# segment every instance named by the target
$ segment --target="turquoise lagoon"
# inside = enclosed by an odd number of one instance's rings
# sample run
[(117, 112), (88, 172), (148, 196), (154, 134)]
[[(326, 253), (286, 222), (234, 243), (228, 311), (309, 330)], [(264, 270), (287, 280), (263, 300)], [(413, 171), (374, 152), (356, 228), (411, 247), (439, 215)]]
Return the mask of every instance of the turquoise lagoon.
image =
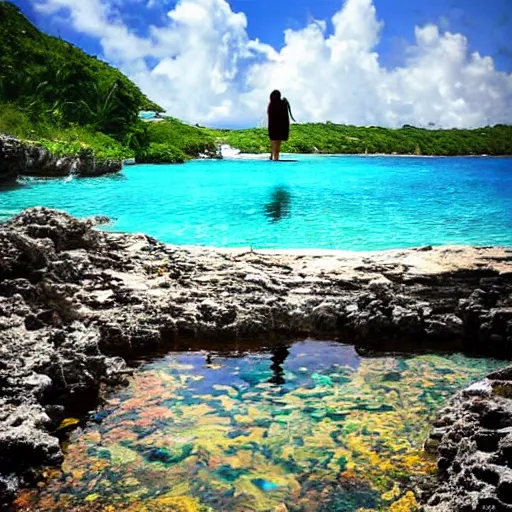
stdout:
[(106, 405), (72, 433), (61, 470), (48, 472), (48, 483), (36, 490), (22, 492), (17, 501), (18, 511), (131, 512), (323, 512), (376, 511), (411, 512), (416, 509), (414, 496), (409, 490), (412, 478), (431, 472), (435, 465), (422, 449), (435, 412), (454, 392), (506, 363), (488, 359), (467, 358), (461, 355), (433, 355), (361, 357), (352, 346), (328, 341), (305, 340), (264, 352), (241, 351), (236, 354), (200, 351), (172, 352), (162, 358), (142, 364), (125, 389), (111, 394)]
[(106, 229), (118, 231), (143, 232), (168, 243), (208, 245), (222, 247), (287, 248), (293, 249), (308, 248), (354, 250), (377, 250), (434, 244), (510, 245), (512, 241), (512, 159), (471, 157), (452, 158), (352, 156), (294, 156), (299, 162), (272, 162), (265, 160), (192, 161), (184, 165), (141, 165), (126, 167), (121, 175), (103, 178), (43, 180), (24, 179), (18, 186), (0, 191), (0, 221), (27, 207), (41, 205), (65, 210), (77, 216), (99, 214), (111, 217), (113, 221)]

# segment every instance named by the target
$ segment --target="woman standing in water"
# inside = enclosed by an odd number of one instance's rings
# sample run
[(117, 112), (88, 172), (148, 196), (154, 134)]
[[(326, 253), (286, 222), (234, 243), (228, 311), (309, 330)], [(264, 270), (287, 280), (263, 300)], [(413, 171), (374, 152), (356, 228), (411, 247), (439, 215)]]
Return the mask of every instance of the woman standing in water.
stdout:
[(275, 89), (270, 96), (270, 102), (267, 109), (268, 119), (268, 134), (271, 141), (272, 151), (270, 159), (275, 161), (279, 160), (279, 157), (282, 141), (287, 141), (289, 137), (290, 116), (293, 121), (295, 121), (292, 114), (290, 105), (286, 98), (281, 98), (281, 92)]

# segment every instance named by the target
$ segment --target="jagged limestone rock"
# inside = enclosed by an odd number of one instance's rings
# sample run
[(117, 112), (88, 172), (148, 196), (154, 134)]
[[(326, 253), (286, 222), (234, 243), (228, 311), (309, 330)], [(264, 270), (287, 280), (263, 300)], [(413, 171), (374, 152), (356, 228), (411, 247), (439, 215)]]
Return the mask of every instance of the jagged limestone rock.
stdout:
[(122, 168), (122, 160), (97, 160), (92, 149), (84, 148), (77, 156), (61, 157), (54, 156), (48, 149), (41, 145), (27, 143), (13, 137), (0, 134), (0, 182), (14, 181), (20, 175), (43, 177), (60, 177), (72, 175), (87, 177), (98, 176), (120, 172)]
[[(270, 340), (280, 337), (312, 336), (354, 342), (359, 352), (405, 351), (439, 348), (506, 356), (512, 355), (512, 250), (503, 248), (440, 247), (429, 250), (406, 250), (367, 254), (351, 253), (303, 255), (259, 251), (227, 250), (165, 245), (148, 236), (103, 232), (94, 227), (107, 219), (76, 219), (64, 212), (43, 208), (30, 208), (0, 227), (0, 395), (2, 399), (0, 410), (10, 412), (0, 420), (0, 459), (7, 461), (0, 482), (4, 489), (15, 489), (35, 467), (54, 462), (61, 456), (56, 439), (48, 433), (61, 422), (66, 408), (73, 404), (94, 404), (105, 385), (123, 381), (126, 369), (123, 360), (166, 348), (170, 342), (184, 344), (221, 340), (224, 345), (247, 338)], [(15, 433), (12, 418), (20, 417), (19, 408), (33, 408), (35, 418), (44, 413), (49, 420), (23, 424), (27, 465), (8, 470)], [(447, 445), (440, 465), (451, 466), (450, 458), (466, 434), (463, 428)], [(503, 444), (503, 457), (508, 457), (508, 448)], [(482, 436), (474, 442), (491, 442)]]

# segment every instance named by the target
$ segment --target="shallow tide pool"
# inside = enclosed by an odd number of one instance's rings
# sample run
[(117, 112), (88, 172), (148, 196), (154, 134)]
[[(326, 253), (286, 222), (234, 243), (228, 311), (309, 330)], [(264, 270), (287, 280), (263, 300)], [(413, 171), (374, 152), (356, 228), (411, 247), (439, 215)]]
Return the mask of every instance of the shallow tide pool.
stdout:
[(228, 247), (250, 246), (258, 248), (377, 250), (434, 244), (510, 245), (512, 241), (512, 158), (437, 158), (354, 156), (297, 156), (298, 162), (243, 161), (195, 161), (182, 165), (140, 165), (128, 167), (118, 176), (87, 179), (27, 180), (13, 188), (0, 190), (0, 221), (30, 206), (42, 205), (66, 210), (77, 216), (101, 214), (111, 217), (114, 222), (106, 229), (150, 234), (163, 242)]
[(18, 510), (130, 512), (174, 511), (179, 512), (210, 511), (329, 512), (390, 510), (405, 511), (414, 509), (414, 495), (407, 490), (409, 478), (431, 472), (435, 463), (421, 450), (436, 410), (457, 390), (504, 365), (501, 361), (454, 356), (424, 355), (409, 357), (360, 357), (352, 346), (331, 342), (308, 340), (266, 352), (231, 355), (202, 352), (173, 353), (140, 366), (128, 387), (110, 396), (107, 406), (93, 415), (85, 428), (72, 432), (61, 471), (49, 470), (47, 486), (20, 494), (17, 502)]

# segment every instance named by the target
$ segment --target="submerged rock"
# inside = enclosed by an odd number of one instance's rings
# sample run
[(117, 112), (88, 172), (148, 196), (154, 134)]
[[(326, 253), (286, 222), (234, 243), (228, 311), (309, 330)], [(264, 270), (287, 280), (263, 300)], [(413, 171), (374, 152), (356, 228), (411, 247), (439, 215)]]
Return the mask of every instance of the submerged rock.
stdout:
[[(62, 455), (54, 433), (62, 419), (95, 404), (105, 386), (125, 382), (126, 360), (162, 350), (170, 344), (189, 346), (200, 341), (206, 349), (217, 340), (226, 348), (233, 340), (315, 336), (353, 342), (366, 351), (405, 351), (443, 348), (493, 355), (512, 356), (512, 315), (512, 250), (493, 248), (434, 248), (428, 251), (388, 251), (371, 255), (342, 253), (326, 255), (275, 254), (164, 245), (147, 236), (102, 232), (94, 228), (107, 219), (76, 219), (66, 213), (45, 208), (29, 208), (0, 227), (0, 468), (0, 495), (6, 495), (32, 476), (32, 469), (41, 465), (58, 463)], [(509, 460), (510, 452), (504, 438), (486, 432), (509, 428), (506, 418), (489, 410), (478, 439), (461, 427), (445, 443), (443, 434), (432, 440), (443, 447), (438, 466), (450, 472), (462, 441), (467, 437), (478, 446), (500, 446), (497, 460)], [(460, 489), (479, 488), (481, 479), (464, 474)], [(508, 490), (504, 482), (496, 500)], [(474, 457), (470, 442), (464, 453)], [(465, 396), (463, 401), (484, 399), (478, 394), (469, 399)], [(445, 418), (456, 417), (456, 411), (450, 411)], [(399, 377), (389, 374), (389, 383)]]

